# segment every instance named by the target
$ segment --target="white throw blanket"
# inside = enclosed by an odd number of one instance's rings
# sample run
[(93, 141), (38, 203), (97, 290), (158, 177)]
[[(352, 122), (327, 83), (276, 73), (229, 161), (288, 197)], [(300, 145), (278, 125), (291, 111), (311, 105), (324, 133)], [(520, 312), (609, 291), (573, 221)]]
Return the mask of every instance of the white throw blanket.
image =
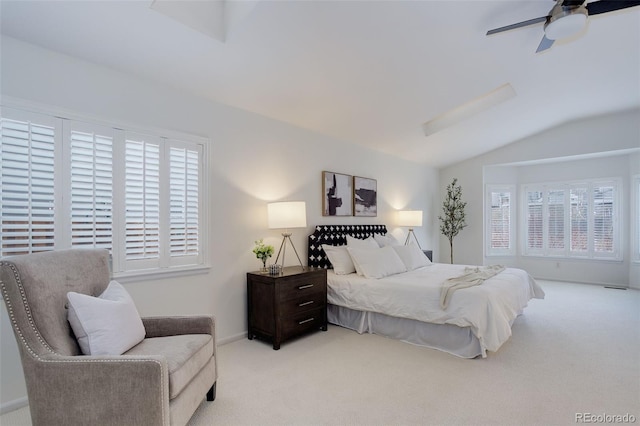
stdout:
[(443, 310), (447, 308), (450, 300), (454, 292), (457, 290), (482, 284), (486, 280), (494, 276), (503, 271), (505, 267), (501, 265), (492, 265), (485, 267), (466, 267), (463, 275), (447, 279), (443, 284), (441, 291), (440, 304)]

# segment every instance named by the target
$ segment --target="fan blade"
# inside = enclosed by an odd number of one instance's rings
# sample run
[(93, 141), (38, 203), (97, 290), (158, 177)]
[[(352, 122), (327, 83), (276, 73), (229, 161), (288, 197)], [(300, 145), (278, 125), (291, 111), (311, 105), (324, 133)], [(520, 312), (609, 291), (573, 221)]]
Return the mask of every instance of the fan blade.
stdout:
[(585, 0), (565, 0), (561, 2), (561, 6), (568, 7), (576, 7), (581, 6), (584, 4)]
[(640, 5), (640, 0), (601, 0), (596, 2), (588, 3), (586, 6), (589, 16), (610, 12)]
[(536, 18), (510, 25), (493, 29), (488, 31), (486, 35), (491, 35), (497, 33), (514, 29), (535, 24), (547, 21), (547, 16), (542, 17)]
[(549, 39), (545, 36), (544, 35), (536, 51), (536, 53), (549, 49), (553, 44), (554, 40)]

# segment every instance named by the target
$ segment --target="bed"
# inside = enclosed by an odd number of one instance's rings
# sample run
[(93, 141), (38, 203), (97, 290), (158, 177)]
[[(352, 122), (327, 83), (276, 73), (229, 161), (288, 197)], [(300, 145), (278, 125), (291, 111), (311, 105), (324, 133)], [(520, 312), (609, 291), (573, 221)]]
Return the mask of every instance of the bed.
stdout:
[[(362, 333), (372, 333), (418, 345), (433, 348), (464, 358), (486, 357), (488, 352), (495, 352), (509, 339), (513, 322), (533, 298), (544, 299), (544, 292), (531, 276), (520, 268), (500, 268), (479, 284), (465, 286), (445, 294), (442, 290), (443, 283), (455, 283), (459, 276), (479, 271), (483, 273), (490, 268), (432, 263), (424, 256), (411, 258), (403, 255), (418, 247), (378, 247), (378, 252), (355, 246), (366, 240), (369, 244), (375, 236), (381, 244), (387, 233), (386, 225), (318, 225), (308, 239), (308, 266), (328, 269), (328, 322)], [(372, 258), (366, 276), (350, 273), (335, 252), (346, 252), (347, 239), (355, 245), (348, 250), (351, 260), (366, 271), (367, 259), (375, 253), (379, 260)], [(392, 250), (401, 255), (400, 265)], [(325, 247), (336, 264), (334, 269)], [(367, 257), (358, 257), (366, 252)]]

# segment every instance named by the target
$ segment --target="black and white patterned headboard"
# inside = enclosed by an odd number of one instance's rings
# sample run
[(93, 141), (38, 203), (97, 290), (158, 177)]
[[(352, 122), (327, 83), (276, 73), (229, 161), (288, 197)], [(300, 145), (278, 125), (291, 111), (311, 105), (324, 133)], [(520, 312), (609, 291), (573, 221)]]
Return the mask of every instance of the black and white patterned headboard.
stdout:
[(357, 238), (364, 239), (376, 233), (381, 234), (386, 234), (387, 230), (385, 225), (317, 225), (313, 234), (309, 235), (308, 240), (308, 266), (327, 269), (331, 268), (331, 264), (326, 255), (322, 247), (323, 244), (338, 246), (346, 244), (346, 234)]

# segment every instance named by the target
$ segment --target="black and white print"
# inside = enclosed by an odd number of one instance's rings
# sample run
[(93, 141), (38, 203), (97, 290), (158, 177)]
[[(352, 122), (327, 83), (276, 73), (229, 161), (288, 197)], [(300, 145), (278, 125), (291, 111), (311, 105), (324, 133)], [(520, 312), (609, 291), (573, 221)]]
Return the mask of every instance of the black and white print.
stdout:
[(352, 198), (353, 190), (353, 183), (352, 176), (327, 171), (323, 171), (323, 216), (351, 216), (353, 211), (353, 202)]
[(359, 177), (355, 176), (354, 179), (354, 216), (369, 217), (373, 217), (377, 216), (377, 181), (374, 179)]

